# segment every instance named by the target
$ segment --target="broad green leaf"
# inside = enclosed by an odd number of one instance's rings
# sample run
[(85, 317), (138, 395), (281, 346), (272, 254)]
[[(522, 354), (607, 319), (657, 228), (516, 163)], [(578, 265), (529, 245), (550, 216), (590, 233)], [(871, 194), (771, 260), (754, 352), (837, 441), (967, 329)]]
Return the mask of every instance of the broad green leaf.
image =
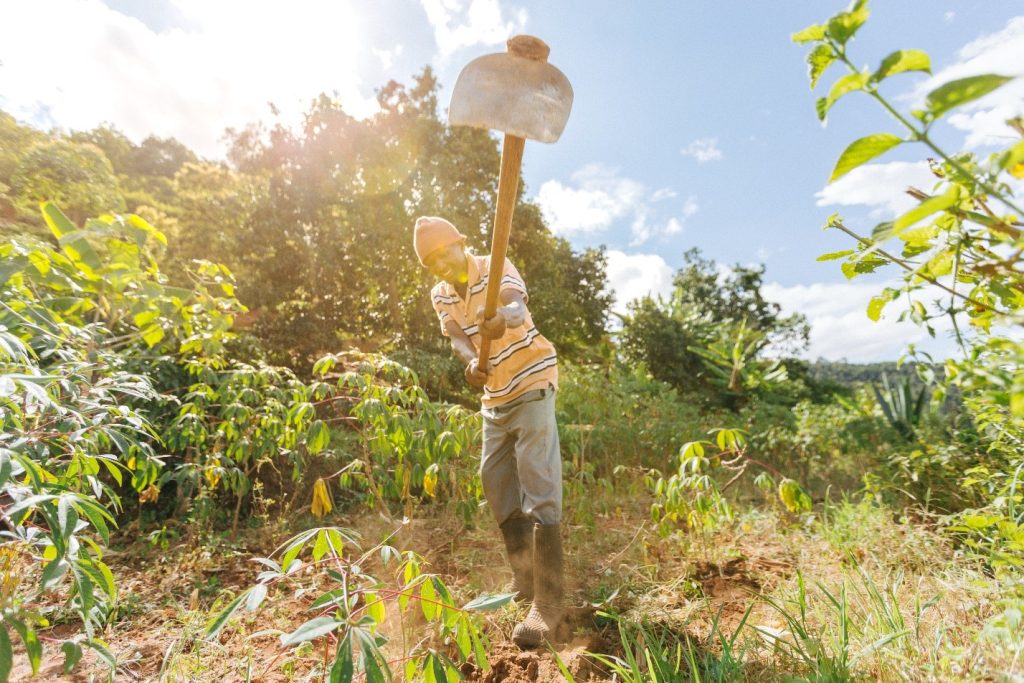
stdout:
[(0, 261), (0, 288), (14, 275), (23, 271), (27, 263), (24, 257), (18, 256)]
[(232, 615), (236, 612), (242, 603), (243, 599), (247, 598), (249, 591), (247, 590), (236, 597), (209, 623), (204, 634), (204, 639), (209, 640), (213, 640), (223, 628)]
[(882, 133), (867, 136), (859, 139), (850, 144), (843, 152), (838, 160), (829, 180), (830, 183), (835, 181), (852, 170), (879, 156), (903, 141), (898, 136), (888, 133)]
[(85, 645), (94, 650), (99, 656), (108, 666), (113, 672), (117, 667), (117, 662), (116, 658), (110, 651), (106, 643), (98, 639), (92, 638), (85, 641)]
[(812, 509), (813, 505), (812, 499), (796, 481), (786, 478), (779, 484), (779, 497), (789, 511), (793, 513), (808, 512)]
[(19, 516), (24, 513), (27, 513), (30, 509), (42, 503), (54, 500), (58, 497), (50, 494), (38, 494), (40, 495), (31, 496), (16, 503), (4, 511), (15, 524), (22, 524), (25, 520)]
[(13, 650), (10, 637), (5, 627), (0, 623), (0, 683), (7, 683), (13, 666)]
[(514, 593), (504, 593), (502, 594), (496, 594), (479, 596), (463, 606), (463, 610), (474, 611), (488, 611), (496, 609), (508, 603), (514, 597)]
[(868, 74), (864, 73), (854, 73), (843, 76), (834, 83), (827, 96), (818, 100), (816, 107), (819, 120), (825, 121), (828, 112), (835, 103), (835, 102), (848, 93), (864, 89), (868, 82), (869, 78)]
[(849, 10), (838, 13), (828, 21), (826, 32), (828, 36), (841, 45), (849, 41), (869, 17), (870, 13), (866, 2), (862, 0), (855, 3)]
[(437, 597), (436, 593), (434, 589), (433, 582), (428, 580), (423, 583), (420, 590), (420, 598), (421, 608), (425, 618), (429, 621), (433, 621), (437, 615), (439, 607), (436, 603)]
[(354, 672), (354, 663), (350, 633), (346, 633), (344, 637), (340, 640), (336, 652), (336, 657), (330, 672), (330, 683), (352, 683)]
[(44, 220), (56, 239), (59, 240), (65, 235), (77, 231), (77, 228), (54, 203), (46, 201), (41, 203), (40, 207)]
[(307, 448), (311, 454), (316, 454), (324, 450), (328, 444), (330, 439), (330, 434), (329, 429), (323, 421), (317, 419), (310, 427), (307, 433), (306, 442)]
[(938, 233), (938, 228), (933, 225), (927, 225), (905, 230), (900, 233), (899, 238), (909, 245), (914, 247), (929, 246)]
[(152, 324), (140, 330), (140, 334), (147, 345), (151, 348), (160, 342), (164, 338), (165, 333), (162, 327), (156, 324)]
[(843, 250), (824, 254), (817, 257), (816, 261), (822, 262), (836, 260), (843, 258), (855, 253), (855, 250), (849, 249), (851, 250)]
[(10, 620), (11, 624), (19, 634), (25, 646), (27, 655), (29, 660), (33, 675), (37, 675), (41, 661), (42, 653), (42, 648), (35, 631), (23, 622), (15, 620)]
[[(66, 675), (70, 673), (81, 658), (83, 653), (81, 646), (77, 643), (72, 641), (66, 641), (62, 643), (61, 648), (65, 655), (63, 670)], [(0, 677), (0, 681), (4, 680)]]
[(2, 489), (11, 475), (13, 469), (8, 450), (0, 448), (0, 489)]
[(841, 271), (849, 280), (859, 275), (873, 272), (878, 268), (887, 264), (888, 261), (879, 257), (870, 256), (860, 260), (846, 262), (841, 265)]
[(160, 316), (160, 311), (155, 309), (144, 310), (132, 315), (135, 325), (139, 328), (143, 328), (154, 322)]
[(869, 302), (867, 309), (867, 315), (869, 319), (876, 322), (880, 319), (883, 308), (889, 301), (888, 297), (880, 296), (873, 296)]
[(370, 633), (360, 628), (353, 628), (352, 632), (358, 640), (366, 683), (385, 683), (390, 676), (390, 670), (385, 676), (386, 663), (382, 665), (384, 659), (376, 641)]
[(462, 659), (468, 659), (472, 652), (472, 643), (469, 634), (470, 626), (467, 620), (464, 618), (459, 620), (455, 633), (457, 646), (461, 655)]
[(64, 495), (58, 500), (57, 513), (57, 517), (59, 528), (57, 529), (66, 542), (70, 539), (74, 532), (79, 520), (79, 515), (72, 505), (70, 496)]
[(810, 86), (812, 90), (815, 88), (820, 78), (828, 68), (837, 58), (835, 52), (831, 46), (827, 44), (821, 44), (809, 53), (807, 59)]
[(268, 589), (266, 584), (260, 583), (252, 587), (249, 591), (246, 600), (246, 609), (249, 611), (255, 611), (260, 605), (267, 595)]
[(933, 278), (938, 278), (952, 273), (953, 258), (954, 256), (952, 252), (945, 249), (928, 261), (922, 269), (923, 273)]
[(999, 159), (999, 167), (1010, 172), (1015, 178), (1024, 178), (1024, 141), (1019, 142), (1003, 153)]
[(296, 630), (289, 634), (282, 635), (280, 639), (283, 646), (293, 645), (320, 637), (332, 632), (345, 623), (332, 617), (317, 617), (302, 624)]
[(291, 568), (292, 563), (294, 562), (308, 540), (314, 536), (319, 530), (317, 527), (303, 532), (295, 537), (289, 540), (281, 559), (281, 569), (287, 573)]
[(885, 58), (871, 78), (873, 82), (878, 82), (889, 76), (908, 71), (920, 71), (931, 73), (931, 68), (929, 55), (921, 50), (912, 49), (895, 51)]
[(927, 95), (926, 99), (929, 111), (937, 118), (954, 108), (982, 97), (999, 88), (1014, 78), (993, 74), (986, 74), (954, 80), (944, 84), (933, 90)]
[(127, 223), (133, 228), (147, 235), (151, 236), (163, 246), (167, 246), (167, 240), (165, 235), (160, 231), (155, 228), (138, 215), (132, 214), (127, 217)]
[(956, 204), (959, 198), (959, 192), (956, 185), (951, 185), (944, 194), (928, 198), (896, 219), (893, 224), (895, 234), (899, 234), (903, 230), (915, 224), (921, 220), (933, 214), (947, 209)]
[(374, 621), (378, 625), (383, 623), (386, 617), (386, 612), (383, 600), (375, 592), (369, 591), (364, 594), (364, 598), (366, 602), (366, 609), (367, 613)]
[(806, 43), (824, 39), (826, 31), (826, 26), (822, 24), (816, 24), (807, 27), (791, 35), (791, 40), (796, 43)]
[(328, 538), (326, 529), (322, 529), (317, 535), (315, 539), (312, 551), (312, 555), (314, 562), (318, 562), (326, 553), (328, 549)]
[(40, 585), (41, 589), (45, 591), (54, 589), (59, 583), (70, 566), (67, 561), (62, 558), (55, 558), (45, 566), (41, 576)]

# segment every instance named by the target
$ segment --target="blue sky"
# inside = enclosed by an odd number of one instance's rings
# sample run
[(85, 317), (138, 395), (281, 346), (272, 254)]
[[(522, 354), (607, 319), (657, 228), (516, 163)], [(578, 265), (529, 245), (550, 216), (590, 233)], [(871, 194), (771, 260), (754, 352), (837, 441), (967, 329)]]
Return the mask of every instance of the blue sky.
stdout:
[[(929, 180), (913, 150), (889, 156), (827, 189), (824, 182), (844, 145), (865, 134), (899, 130), (867, 98), (854, 94), (837, 104), (826, 128), (817, 123), (804, 67), (805, 48), (790, 43), (789, 34), (842, 8), (842, 2), (515, 2), (511, 0), (304, 0), (239, 4), (207, 0), (16, 0), (0, 6), (0, 108), (40, 127), (86, 128), (108, 120), (137, 140), (150, 133), (176, 136), (209, 157), (222, 154), (222, 130), (269, 116), (268, 100), (294, 120), (318, 91), (335, 91), (353, 114), (364, 115), (373, 111), (373, 90), (391, 78), (405, 82), (426, 64), (434, 66), (447, 93), (460, 68), (474, 56), (503, 49), (503, 40), (512, 33), (538, 34), (552, 46), (550, 61), (566, 73), (575, 88), (574, 110), (562, 139), (556, 145), (528, 144), (523, 171), (529, 194), (540, 202), (554, 230), (579, 247), (604, 244), (610, 249), (610, 274), (620, 302), (649, 290), (665, 291), (684, 250), (694, 245), (722, 264), (765, 262), (769, 293), (789, 310), (806, 312), (813, 324), (811, 356), (865, 360), (896, 357), (907, 342), (921, 342), (922, 332), (891, 318), (873, 326), (862, 311), (885, 277), (847, 283), (834, 263), (816, 263), (816, 255), (850, 246), (842, 235), (819, 229), (827, 215), (840, 209), (848, 224), (864, 232), (906, 204), (901, 188)], [(1024, 75), (1024, 3), (995, 0), (890, 0), (872, 2), (872, 17), (851, 46), (854, 62), (873, 66), (894, 48), (919, 48), (931, 53), (935, 77), (901, 75), (886, 87), (905, 104), (939, 81), (982, 70)], [(972, 148), (981, 152), (1010, 133), (999, 122), (1023, 108), (1024, 92), (1019, 81), (962, 114), (939, 132), (949, 149)], [(952, 349), (947, 339), (924, 344), (941, 354)]]

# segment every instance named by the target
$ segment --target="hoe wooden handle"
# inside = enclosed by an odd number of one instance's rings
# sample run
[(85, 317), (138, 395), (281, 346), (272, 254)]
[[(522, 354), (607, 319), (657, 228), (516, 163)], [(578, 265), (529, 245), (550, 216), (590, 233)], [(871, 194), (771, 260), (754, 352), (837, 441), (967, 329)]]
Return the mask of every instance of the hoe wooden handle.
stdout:
[[(485, 303), (484, 316), (485, 320), (494, 316), (496, 312), (506, 256), (512, 220), (517, 194), (521, 163), (525, 144), (524, 138), (506, 134), (503, 142), (497, 201), (492, 237), (491, 252)], [(490, 341), (481, 335), (481, 340), (478, 359), (478, 367), (486, 370), (490, 349)]]

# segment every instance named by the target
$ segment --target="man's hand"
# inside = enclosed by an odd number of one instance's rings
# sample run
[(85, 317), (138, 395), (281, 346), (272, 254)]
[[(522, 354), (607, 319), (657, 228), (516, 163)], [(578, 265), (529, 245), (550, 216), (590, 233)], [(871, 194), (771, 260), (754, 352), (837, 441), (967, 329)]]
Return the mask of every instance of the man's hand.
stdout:
[(495, 315), (488, 319), (484, 320), (484, 307), (479, 307), (477, 312), (476, 319), (480, 335), (487, 339), (494, 340), (499, 339), (505, 334), (507, 327), (507, 321), (502, 308), (497, 309)]
[(488, 379), (488, 372), (478, 368), (478, 359), (473, 358), (465, 368), (465, 377), (467, 382), (474, 387), (483, 388)]

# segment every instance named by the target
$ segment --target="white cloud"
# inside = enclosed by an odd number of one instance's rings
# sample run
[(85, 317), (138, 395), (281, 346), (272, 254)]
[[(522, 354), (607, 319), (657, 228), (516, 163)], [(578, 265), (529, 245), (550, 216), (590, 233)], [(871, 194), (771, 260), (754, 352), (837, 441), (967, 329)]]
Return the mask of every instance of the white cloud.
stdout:
[(552, 231), (559, 235), (568, 236), (600, 233), (609, 229), (618, 221), (628, 222), (631, 235), (630, 246), (639, 245), (656, 236), (676, 234), (681, 231), (686, 220), (700, 209), (696, 197), (690, 195), (684, 203), (681, 215), (660, 219), (651, 205), (677, 196), (674, 190), (662, 188), (652, 193), (643, 183), (620, 175), (617, 170), (598, 164), (591, 164), (573, 173), (569, 184), (553, 179), (542, 184), (536, 198)]
[(386, 70), (392, 67), (396, 58), (401, 56), (404, 50), (404, 46), (401, 44), (396, 44), (395, 47), (389, 50), (385, 49), (372, 48), (373, 54), (380, 60), (382, 67)]
[[(916, 103), (922, 102), (927, 93), (941, 84), (952, 80), (985, 73), (994, 73), (1009, 76), (1024, 77), (1024, 16), (1018, 16), (1009, 20), (1005, 27), (999, 31), (981, 37), (967, 44), (957, 52), (957, 60), (918, 85), (909, 98)], [(994, 92), (951, 113), (947, 118), (949, 124), (966, 133), (965, 146), (970, 149), (998, 145), (1004, 146), (1019, 137), (1005, 124), (1006, 120), (1024, 113), (1024, 78), (1017, 78)]]
[(955, 20), (956, 12), (954, 11), (948, 11), (944, 13), (943, 18), (946, 23), (951, 23)]
[(798, 312), (804, 314), (811, 324), (810, 346), (804, 355), (809, 358), (844, 359), (855, 362), (866, 362), (897, 359), (910, 343), (933, 354), (937, 359), (954, 355), (956, 345), (949, 337), (950, 324), (947, 317), (931, 321), (936, 330), (936, 338), (932, 339), (925, 329), (908, 321), (900, 322), (897, 319), (902, 308), (899, 301), (889, 304), (878, 323), (871, 321), (866, 314), (867, 303), (887, 285), (896, 283), (847, 282), (843, 283), (819, 283), (784, 286), (777, 283), (767, 283), (762, 290), (766, 299), (780, 304), (785, 314)]
[(681, 150), (681, 154), (685, 156), (691, 156), (700, 163), (721, 160), (723, 157), (723, 153), (718, 147), (718, 138), (707, 137), (694, 140), (686, 147)]
[(916, 205), (916, 200), (906, 194), (906, 188), (913, 186), (928, 193), (938, 179), (931, 173), (926, 162), (894, 162), (878, 164), (868, 164), (855, 169), (835, 182), (825, 187), (815, 194), (818, 206), (844, 206), (863, 205), (875, 207), (875, 217), (894, 217)]
[(682, 213), (684, 220), (696, 214), (700, 208), (696, 195), (690, 195), (685, 201), (682, 209)]
[(681, 233), (684, 228), (685, 221), (699, 211), (700, 207), (698, 202), (696, 196), (690, 195), (684, 202), (681, 213), (681, 218), (671, 217), (662, 230), (662, 234), (667, 235), (672, 235)]
[(444, 59), (461, 49), (477, 45), (495, 45), (503, 43), (512, 35), (521, 31), (527, 22), (527, 11), (521, 8), (513, 12), (514, 17), (507, 19), (498, 0), (468, 0), (468, 3), (461, 0), (421, 0), (437, 44), (440, 58)]
[(601, 165), (593, 164), (576, 171), (572, 176), (572, 181), (577, 187), (570, 187), (557, 180), (550, 180), (542, 184), (536, 198), (552, 230), (557, 234), (564, 235), (599, 232), (609, 228), (615, 220), (636, 211), (643, 203), (647, 188), (637, 181), (619, 176), (616, 172)]
[(286, 5), (264, 2), (239, 4), (204, 0), (172, 0), (189, 27), (155, 32), (140, 21), (113, 10), (97, 0), (36, 0), (22, 3), (3, 3), (0, 13), (0, 107), (18, 118), (40, 125), (84, 129), (111, 121), (136, 141), (150, 134), (175, 137), (207, 156), (217, 156), (225, 127), (239, 127), (267, 116), (269, 101), (277, 105), (285, 122), (295, 124), (312, 99), (321, 92), (336, 92), (347, 112), (364, 117), (377, 109), (373, 94), (364, 95), (356, 66), (367, 47), (360, 42), (359, 12), (349, 0), (296, 0)]
[(629, 302), (650, 294), (668, 296), (672, 290), (673, 270), (660, 255), (639, 253), (629, 254), (616, 250), (608, 250), (607, 258), (608, 289), (615, 294), (614, 312), (624, 313)]

